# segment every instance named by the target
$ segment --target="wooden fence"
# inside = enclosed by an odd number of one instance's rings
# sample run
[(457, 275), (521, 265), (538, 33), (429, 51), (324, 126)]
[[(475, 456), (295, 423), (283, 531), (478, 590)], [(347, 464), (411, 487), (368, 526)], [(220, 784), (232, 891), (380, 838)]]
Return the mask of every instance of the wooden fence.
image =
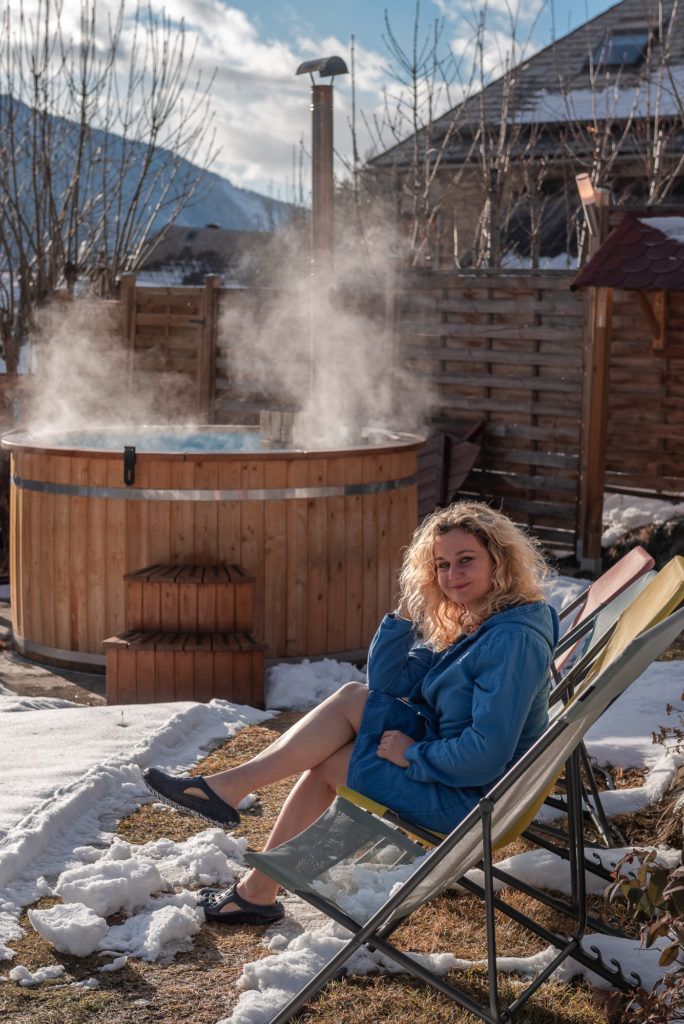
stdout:
[(135, 275), (125, 275), (122, 281), (121, 297), (122, 335), (129, 354), (128, 367), (130, 377), (157, 373), (175, 375), (185, 382), (187, 401), (193, 413), (206, 423), (213, 420), (216, 339), (218, 310), (217, 305), (219, 277), (207, 277), (204, 287), (136, 287)]
[(399, 360), (413, 379), (431, 389), (433, 419), (472, 418), (486, 420), (481, 458), (465, 484), (466, 493), (500, 503), (518, 522), (529, 524), (548, 545), (559, 551), (573, 550), (578, 512), (584, 337), (584, 298), (569, 291), (570, 274), (490, 272), (465, 273), (439, 270), (411, 274), (398, 293)]
[[(497, 502), (518, 521), (529, 525), (547, 545), (561, 553), (575, 551), (588, 452), (596, 440), (586, 434), (589, 382), (592, 373), (591, 294), (571, 293), (572, 273), (436, 270), (407, 272), (396, 284), (394, 307), (380, 294), (375, 305), (378, 333), (392, 326), (396, 345), (396, 409), (415, 408), (415, 391), (422, 387), (429, 396), (425, 420), (485, 420), (481, 455), (466, 483), (465, 494)], [(121, 293), (122, 335), (129, 349), (131, 372), (184, 374), (188, 384), (188, 418), (220, 423), (256, 423), (261, 408), (289, 408), (296, 396), (279, 391), (279, 351), (266, 351), (270, 382), (265, 386), (249, 373), (254, 333), (277, 309), (277, 294), (264, 289), (219, 289), (214, 277), (202, 288), (136, 288), (134, 278), (125, 278)], [(684, 487), (684, 294), (668, 293), (665, 347), (654, 348), (644, 314), (633, 292), (614, 293), (605, 467), (607, 488), (632, 493), (646, 492), (680, 496)], [(279, 328), (283, 337), (305, 330), (293, 317), (283, 317)], [(235, 372), (236, 354), (242, 354), (240, 374)]]

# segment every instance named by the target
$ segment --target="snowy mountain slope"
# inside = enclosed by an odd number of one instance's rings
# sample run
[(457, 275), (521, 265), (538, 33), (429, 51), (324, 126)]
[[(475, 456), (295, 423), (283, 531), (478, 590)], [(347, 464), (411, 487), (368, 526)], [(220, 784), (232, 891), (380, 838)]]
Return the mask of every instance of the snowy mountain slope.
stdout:
[(203, 227), (209, 224), (215, 224), (220, 228), (236, 230), (268, 231), (287, 220), (293, 208), (290, 204), (275, 200), (256, 192), (239, 188), (217, 174), (203, 171), (198, 193), (202, 196), (182, 211), (174, 223), (187, 227)]
[[(174, 222), (185, 227), (201, 227), (212, 224), (224, 229), (250, 231), (268, 231), (287, 220), (292, 209), (290, 204), (238, 187), (218, 174), (206, 171), (184, 159), (176, 161), (175, 177), (171, 178), (173, 164), (168, 151), (159, 147), (152, 156), (149, 169), (138, 205), (137, 221), (146, 224), (153, 215), (150, 233), (154, 234), (167, 224), (180, 198), (192, 188), (193, 196)], [(140, 170), (149, 153), (146, 144), (133, 142), (114, 133), (92, 128), (88, 134), (82, 170), (78, 179), (81, 209), (88, 209), (87, 221), (95, 226), (105, 205), (110, 223), (106, 233), (111, 239), (116, 232), (116, 224), (127, 215), (136, 199)], [(12, 126), (11, 140), (15, 155), (19, 181), (24, 182), (23, 212), (29, 221), (33, 218), (31, 140), (33, 113), (28, 106), (6, 95), (0, 95), (0, 121), (6, 127), (5, 138), (10, 138), (7, 129)], [(55, 195), (61, 201), (74, 180), (74, 161), (78, 146), (79, 125), (56, 115), (47, 119), (47, 128), (41, 129), (42, 134), (50, 138), (50, 174)], [(123, 175), (122, 206), (117, 207), (118, 183)]]

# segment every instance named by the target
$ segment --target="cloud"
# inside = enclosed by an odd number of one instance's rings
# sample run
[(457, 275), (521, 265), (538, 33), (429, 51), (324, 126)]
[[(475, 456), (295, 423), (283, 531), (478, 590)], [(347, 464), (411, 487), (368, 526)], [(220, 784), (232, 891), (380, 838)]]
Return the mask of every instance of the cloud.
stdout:
[[(319, 35), (294, 2), (281, 9), (269, 21), (269, 31), (247, 4), (231, 4), (216, 0), (151, 0), (152, 17), (161, 18), (162, 12), (172, 25), (171, 43), (178, 43), (181, 23), (185, 33), (185, 53), (192, 62), (191, 82), (199, 75), (203, 84), (212, 83), (210, 96), (195, 116), (205, 123), (212, 120), (218, 154), (210, 168), (238, 185), (269, 191), (283, 199), (294, 198), (294, 166), (298, 165), (300, 140), (304, 140), (306, 152), (310, 148), (311, 124), (309, 78), (294, 75), (300, 62), (326, 54), (339, 54), (351, 69), (350, 45), (333, 35)], [(359, 152), (367, 153), (371, 146), (360, 111), (382, 115), (382, 88), (389, 80), (386, 55), (357, 43), (355, 47), (355, 79)], [(347, 160), (352, 149), (351, 76), (335, 79), (335, 147)], [(124, 77), (135, 39), (135, 0), (125, 0), (125, 17), (117, 59), (125, 94)], [(109, 19), (115, 22), (120, 0), (97, 0), (97, 38), (101, 53), (106, 52)], [(80, 5), (65, 4), (61, 20), (65, 38), (76, 42), (80, 36)], [(153, 60), (145, 50), (144, 34), (138, 33), (138, 45), (149, 74)], [(36, 18), (40, 0), (24, 0), (24, 11), (29, 18)], [(208, 157), (208, 138), (204, 154), (197, 153), (197, 163)], [(338, 175), (344, 174), (344, 161), (335, 165)], [(303, 169), (308, 183), (308, 162)], [(175, 105), (180, 116), (181, 103)]]
[[(183, 0), (172, 5), (172, 17), (184, 20), (188, 40), (198, 40), (195, 63), (205, 76), (214, 75), (211, 100), (215, 115), (216, 139), (220, 152), (213, 169), (240, 185), (264, 189), (269, 181), (294, 188), (292, 168), (300, 138), (310, 139), (309, 77), (296, 77), (296, 69), (302, 61), (319, 56), (323, 52), (337, 53), (349, 63), (348, 47), (333, 37), (319, 39), (303, 34), (292, 43), (264, 36), (255, 20), (243, 10), (226, 6), (217, 0)], [(349, 148), (347, 124), (349, 108), (349, 86), (338, 79), (335, 85), (335, 143), (345, 149)], [(362, 91), (375, 88), (379, 75), (370, 71), (379, 62), (370, 54), (359, 52), (356, 59), (363, 71), (357, 87)]]

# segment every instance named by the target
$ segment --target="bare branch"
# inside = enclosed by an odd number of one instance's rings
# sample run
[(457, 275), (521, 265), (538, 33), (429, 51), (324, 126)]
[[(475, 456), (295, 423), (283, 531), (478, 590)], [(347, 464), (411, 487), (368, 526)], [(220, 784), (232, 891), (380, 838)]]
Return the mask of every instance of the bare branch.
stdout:
[(58, 286), (72, 287), (77, 274), (88, 275), (104, 265), (112, 285), (123, 270), (133, 269), (144, 253), (150, 233), (171, 224), (197, 193), (200, 173), (195, 165), (208, 166), (215, 155), (209, 98), (212, 81), (204, 82), (192, 71), (196, 53), (188, 51), (184, 29), (140, 2), (129, 17), (123, 0), (103, 25), (96, 0), (81, 0), (77, 38), (68, 37), (64, 22), (62, 0), (39, 0), (35, 15), (28, 16), (22, 0), (5, 0), (0, 27), (0, 114), (4, 128), (0, 152), (0, 281), (8, 273), (14, 285), (3, 289), (1, 315), (14, 323), (13, 352), (4, 343), (7, 366), (15, 365), (18, 346), (27, 331), (32, 308)]

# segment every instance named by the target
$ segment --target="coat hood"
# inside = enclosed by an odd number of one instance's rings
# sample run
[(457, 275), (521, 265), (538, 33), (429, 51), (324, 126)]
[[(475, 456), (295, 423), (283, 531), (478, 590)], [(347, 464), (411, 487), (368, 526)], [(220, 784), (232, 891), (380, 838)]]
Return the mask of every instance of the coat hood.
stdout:
[(480, 637), (490, 630), (504, 625), (518, 628), (520, 627), (534, 631), (547, 643), (552, 653), (558, 642), (560, 632), (558, 615), (554, 609), (544, 601), (538, 601), (528, 604), (515, 606), (491, 616), (481, 625), (474, 635)]

